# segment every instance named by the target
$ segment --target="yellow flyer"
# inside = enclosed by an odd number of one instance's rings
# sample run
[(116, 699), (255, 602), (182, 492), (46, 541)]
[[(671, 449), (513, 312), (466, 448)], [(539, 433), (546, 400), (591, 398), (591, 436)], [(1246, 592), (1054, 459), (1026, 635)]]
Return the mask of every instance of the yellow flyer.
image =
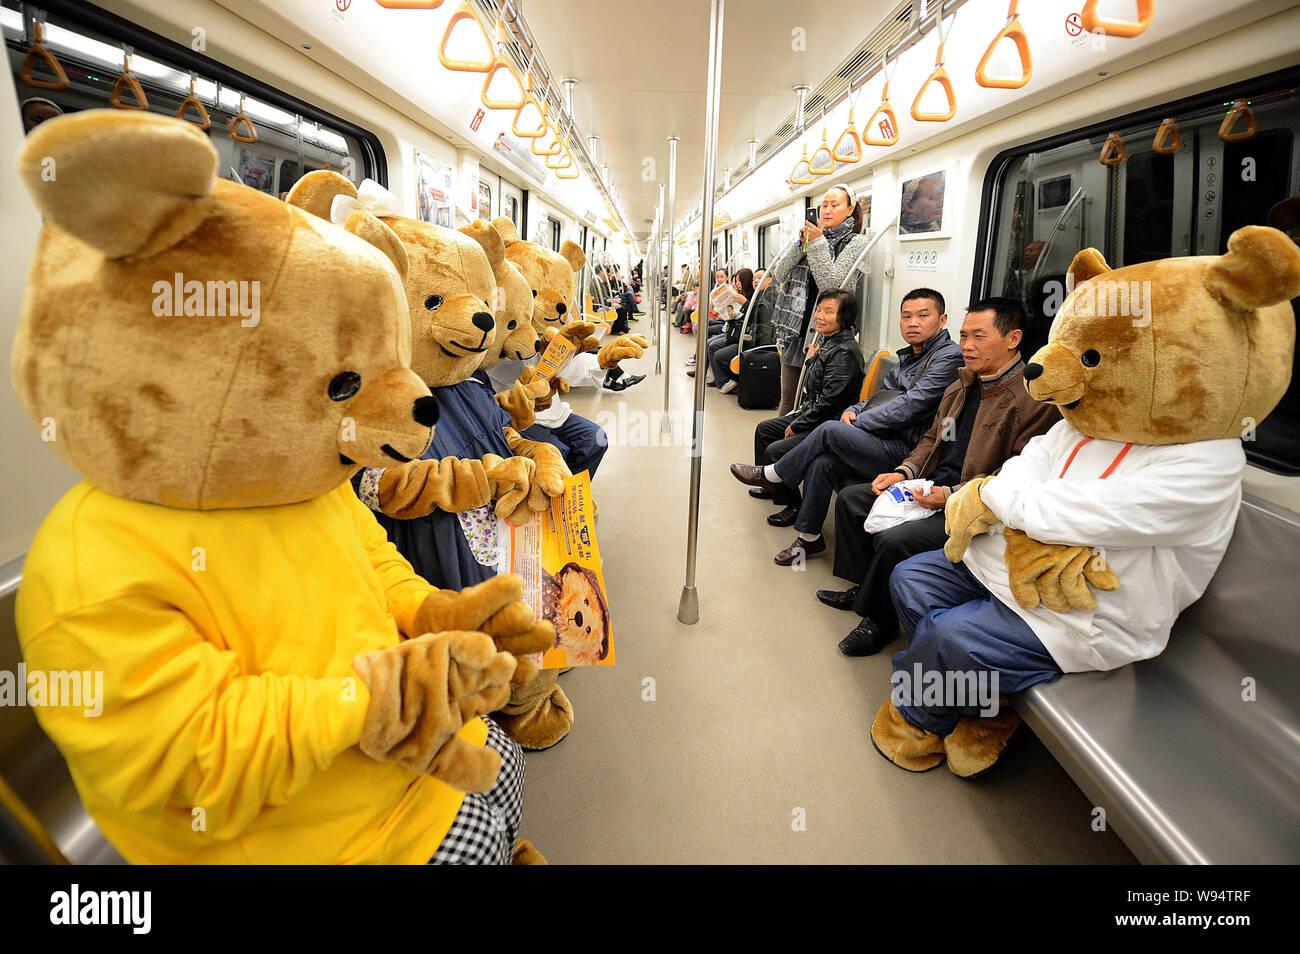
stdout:
[(543, 377), (548, 380), (555, 376), (573, 353), (577, 347), (569, 337), (556, 334), (547, 346), (535, 368), (532, 380)]
[(524, 600), (533, 606), (539, 618), (550, 620), (556, 628), (557, 644), (539, 657), (543, 669), (554, 669), (575, 666), (612, 666), (615, 661), (612, 624), (603, 578), (601, 559), (592, 521), (592, 503), (589, 473), (585, 471), (566, 479), (562, 496), (552, 499), (551, 508), (519, 528), (498, 519), (498, 538), (502, 543), (498, 571), (518, 573), (524, 580)]

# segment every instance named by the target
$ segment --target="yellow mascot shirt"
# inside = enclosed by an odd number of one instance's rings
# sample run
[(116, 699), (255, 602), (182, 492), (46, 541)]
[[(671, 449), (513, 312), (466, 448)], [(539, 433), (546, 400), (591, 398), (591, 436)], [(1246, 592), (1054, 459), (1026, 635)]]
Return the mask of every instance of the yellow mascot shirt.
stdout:
[[(132, 863), (427, 863), (459, 810), (464, 794), (395, 764), (372, 761), (357, 746), (370, 696), (350, 665), (354, 655), (396, 645), (410, 629), (417, 607), (433, 588), (415, 574), (347, 484), (302, 504), (240, 510), (186, 511), (117, 498), (83, 481), (67, 493), (42, 524), (28, 556), (15, 614), (27, 671), (102, 671), (102, 697), (93, 707), (40, 705), (35, 714), (66, 758), (83, 803), (110, 842)], [(480, 718), (462, 727), (461, 738), (482, 746), (488, 733)]]

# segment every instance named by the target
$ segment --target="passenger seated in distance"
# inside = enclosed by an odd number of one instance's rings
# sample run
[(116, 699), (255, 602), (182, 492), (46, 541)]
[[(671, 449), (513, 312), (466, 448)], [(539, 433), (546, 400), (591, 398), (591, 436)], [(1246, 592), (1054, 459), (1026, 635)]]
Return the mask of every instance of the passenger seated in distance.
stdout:
[[(778, 527), (793, 524), (800, 536), (774, 559), (778, 565), (789, 566), (802, 556), (823, 553), (827, 546), (820, 532), (838, 479), (848, 476), (872, 478), (909, 453), (921, 437), (946, 388), (955, 380), (963, 363), (960, 348), (943, 329), (947, 318), (942, 294), (924, 287), (909, 292), (903, 299), (900, 322), (901, 333), (910, 347), (898, 351), (899, 363), (885, 375), (880, 393), (847, 409), (839, 420), (820, 424), (809, 437), (775, 463), (760, 468), (733, 464), (732, 474), (743, 483), (777, 492), (784, 486), (795, 491), (795, 502), (772, 521)], [(801, 502), (796, 488), (803, 482), (805, 494)], [(880, 401), (881, 392), (893, 395)]]
[[(860, 392), (863, 378), (863, 359), (854, 334), (858, 309), (856, 296), (847, 291), (834, 290), (821, 293), (814, 312), (816, 330), (825, 337), (822, 343), (811, 348), (802, 401), (791, 413), (759, 422), (754, 431), (755, 466), (733, 464), (731, 470), (743, 483), (748, 476), (762, 473), (763, 466), (774, 463), (802, 442), (822, 423), (835, 420)], [(797, 505), (797, 494), (782, 486), (773, 492), (763, 487), (751, 494), (791, 504), (782, 513), (793, 513)], [(776, 521), (780, 513), (768, 519), (773, 525), (789, 526)]]
[[(892, 472), (879, 474), (872, 482), (847, 487), (838, 494), (835, 512), (835, 574), (856, 584), (843, 592), (818, 590), (818, 599), (832, 607), (856, 612), (862, 620), (839, 644), (840, 651), (856, 657), (875, 654), (896, 635), (898, 622), (890, 595), (890, 574), (900, 562), (916, 554), (941, 548), (945, 541), (944, 503), (952, 493), (973, 478), (993, 475), (1033, 437), (1047, 432), (1062, 417), (1055, 406), (1033, 400), (1025, 387), (1024, 364), (1019, 349), (1026, 317), (1015, 300), (995, 296), (970, 305), (959, 335), (965, 366), (943, 395), (930, 429), (904, 461)], [(899, 481), (930, 478), (936, 484), (929, 495), (914, 493), (915, 501), (932, 512), (928, 517), (911, 520), (871, 535), (862, 526), (878, 495)]]

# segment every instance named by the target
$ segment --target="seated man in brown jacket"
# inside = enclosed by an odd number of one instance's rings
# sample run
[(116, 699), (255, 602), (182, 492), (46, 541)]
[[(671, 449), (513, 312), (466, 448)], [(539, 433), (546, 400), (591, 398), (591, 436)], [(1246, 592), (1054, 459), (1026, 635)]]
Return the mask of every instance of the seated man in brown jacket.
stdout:
[[(1025, 317), (1019, 304), (1010, 298), (992, 297), (970, 305), (959, 335), (964, 364), (956, 381), (943, 393), (933, 423), (909, 456), (892, 472), (841, 491), (836, 506), (835, 575), (858, 584), (843, 592), (820, 590), (817, 598), (834, 608), (854, 611), (863, 619), (838, 645), (845, 655), (873, 655), (896, 636), (898, 623), (890, 593), (890, 574), (900, 562), (918, 553), (941, 548), (945, 542), (944, 504), (950, 495), (969, 479), (995, 474), (1009, 457), (1018, 454), (1032, 437), (1046, 433), (1061, 417), (1054, 405), (1036, 402), (1029, 396), (1023, 376), (1024, 364), (1019, 351)], [(915, 495), (915, 500), (933, 513), (872, 535), (862, 526), (877, 496), (899, 481), (926, 477), (935, 483), (930, 495)]]

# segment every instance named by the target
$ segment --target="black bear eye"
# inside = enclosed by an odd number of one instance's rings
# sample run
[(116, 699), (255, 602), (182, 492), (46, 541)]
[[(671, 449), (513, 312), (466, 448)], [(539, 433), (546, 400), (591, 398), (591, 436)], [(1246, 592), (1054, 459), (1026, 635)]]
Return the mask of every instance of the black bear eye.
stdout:
[(435, 295), (429, 295), (426, 299), (424, 304), (426, 309), (430, 311), (435, 310), (443, 304), (443, 300), (441, 296)]
[(328, 385), (328, 392), (332, 401), (341, 401), (349, 399), (358, 392), (361, 384), (361, 377), (357, 372), (347, 371), (336, 375)]
[(1081, 361), (1084, 366), (1089, 368), (1097, 366), (1100, 361), (1100, 355), (1098, 351), (1090, 349), (1081, 354)]
[(517, 322), (514, 320), (509, 321), (507, 326), (508, 330), (513, 330), (516, 328)]
[(538, 291), (533, 289), (532, 294), (534, 298), (538, 296)]
[(589, 601), (588, 599), (584, 599), (583, 604), (584, 602), (584, 606), (590, 606)]

